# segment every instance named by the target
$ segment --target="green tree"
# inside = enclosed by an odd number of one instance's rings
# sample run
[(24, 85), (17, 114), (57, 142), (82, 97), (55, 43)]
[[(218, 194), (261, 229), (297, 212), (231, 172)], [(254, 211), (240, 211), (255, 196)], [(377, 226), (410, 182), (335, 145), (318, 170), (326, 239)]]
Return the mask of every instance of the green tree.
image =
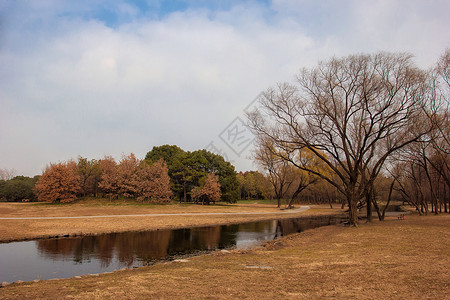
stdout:
[(34, 188), (37, 180), (37, 178), (33, 178), (22, 176), (18, 176), (6, 181), (1, 181), (0, 186), (0, 198), (13, 202), (26, 200), (31, 201), (35, 201), (37, 198), (34, 192)]
[(188, 161), (187, 153), (176, 145), (164, 145), (160, 146), (156, 146), (150, 151), (146, 155), (145, 160), (154, 163), (161, 159), (162, 159), (166, 162), (169, 176), (171, 180), (171, 188), (176, 199), (179, 199), (180, 202), (184, 200), (185, 201), (187, 200), (187, 196), (189, 189), (189, 185), (191, 178), (191, 172)]
[(101, 174), (102, 174), (100, 165), (98, 160), (95, 159), (89, 160), (80, 156), (79, 155), (78, 162), (78, 172), (80, 176), (81, 180), (81, 186), (80, 195), (83, 196), (92, 195), (96, 195), (98, 191), (98, 186), (101, 179)]
[(225, 161), (223, 157), (204, 150), (199, 150), (191, 152), (183, 150), (177, 146), (173, 145), (164, 145), (156, 147), (146, 154), (146, 159), (155, 162), (161, 158), (166, 161), (169, 171), (169, 175), (171, 179), (171, 185), (174, 195), (181, 201), (187, 201), (193, 188), (199, 185), (201, 180), (204, 180), (208, 173), (213, 173), (218, 176), (221, 189), (221, 201), (234, 202), (239, 198), (239, 185), (234, 167), (230, 163)]

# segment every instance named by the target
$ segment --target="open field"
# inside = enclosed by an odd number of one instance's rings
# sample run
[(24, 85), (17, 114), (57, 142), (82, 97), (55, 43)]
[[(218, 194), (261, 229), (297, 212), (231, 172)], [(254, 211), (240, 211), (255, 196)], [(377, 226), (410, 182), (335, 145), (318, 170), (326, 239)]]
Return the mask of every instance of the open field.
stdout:
[(96, 276), (85, 276), (81, 278), (14, 284), (0, 289), (0, 299), (128, 299), (132, 298), (199, 299), (283, 299), (287, 298), (304, 299), (332, 298), (345, 299), (450, 299), (450, 273), (447, 268), (450, 263), (450, 214), (421, 217), (409, 214), (404, 221), (389, 217), (385, 222), (376, 222), (356, 228), (340, 226), (328, 226), (289, 236), (266, 244), (262, 247), (243, 251), (220, 252), (192, 258), (185, 262), (173, 262)]
[[(249, 203), (241, 204), (224, 204), (207, 206), (188, 204), (160, 205), (150, 205), (119, 203), (107, 203), (95, 202), (82, 202), (74, 204), (54, 205), (30, 203), (0, 203), (0, 218), (58, 217), (93, 216), (136, 215), (151, 214), (147, 216), (114, 217), (102, 218), (56, 219), (0, 220), (0, 241), (7, 241), (65, 235), (98, 234), (116, 232), (163, 229), (167, 228), (182, 228), (196, 226), (202, 226), (218, 224), (226, 224), (277, 218), (291, 218), (296, 216), (328, 214), (334, 214), (343, 212), (339, 208), (331, 209), (327, 206), (313, 206), (308, 211), (294, 214), (281, 211), (273, 205)], [(214, 214), (212, 215), (188, 215), (197, 213)], [(157, 216), (157, 214), (178, 214), (180, 215)], [(233, 215), (233, 213), (248, 213), (245, 215)]]

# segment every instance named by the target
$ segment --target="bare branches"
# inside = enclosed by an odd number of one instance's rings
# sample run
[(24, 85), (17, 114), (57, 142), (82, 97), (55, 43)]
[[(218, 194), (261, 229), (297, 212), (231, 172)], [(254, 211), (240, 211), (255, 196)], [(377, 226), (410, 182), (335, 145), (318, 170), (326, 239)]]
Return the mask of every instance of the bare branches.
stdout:
[[(411, 55), (403, 53), (397, 54), (381, 52), (375, 55), (355, 55), (322, 62), (312, 70), (304, 70), (298, 75), (296, 85), (283, 83), (266, 91), (260, 101), (261, 109), (249, 114), (250, 125), (258, 136), (260, 141), (270, 141), (273, 153), (281, 159), (289, 162), (298, 168), (309, 172), (324, 179), (333, 185), (346, 196), (351, 209), (355, 208), (358, 201), (364, 197), (367, 189), (374, 181), (382, 169), (387, 158), (400, 149), (427, 136), (432, 130), (431, 122), (423, 122), (423, 112), (430, 99), (427, 73), (415, 67), (411, 59)], [(324, 174), (297, 159), (301, 151), (309, 151), (329, 169), (329, 173)], [(357, 221), (353, 211), (352, 222)]]

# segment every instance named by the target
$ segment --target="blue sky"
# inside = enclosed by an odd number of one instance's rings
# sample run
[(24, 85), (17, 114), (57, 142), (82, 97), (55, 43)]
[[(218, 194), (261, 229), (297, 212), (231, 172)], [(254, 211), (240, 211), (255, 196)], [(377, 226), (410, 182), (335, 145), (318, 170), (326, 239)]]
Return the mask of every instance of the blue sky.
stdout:
[(382, 51), (411, 52), (419, 67), (430, 68), (450, 44), (449, 20), (450, 2), (446, 0), (423, 1), (419, 0), (372, 0), (314, 1), (310, 0), (236, 1), (122, 1), (0, 0), (0, 168), (15, 169), (16, 173), (31, 176), (41, 173), (48, 163), (82, 156), (97, 159), (110, 154), (117, 159), (131, 152), (142, 158), (155, 145), (176, 144), (188, 151), (203, 148), (212, 143), (240, 170), (254, 169), (250, 156), (250, 146), (244, 151), (233, 149), (220, 136), (226, 129), (236, 125), (235, 120), (244, 119), (244, 110), (261, 91), (281, 81), (292, 81), (301, 67), (313, 67), (319, 61), (335, 56)]

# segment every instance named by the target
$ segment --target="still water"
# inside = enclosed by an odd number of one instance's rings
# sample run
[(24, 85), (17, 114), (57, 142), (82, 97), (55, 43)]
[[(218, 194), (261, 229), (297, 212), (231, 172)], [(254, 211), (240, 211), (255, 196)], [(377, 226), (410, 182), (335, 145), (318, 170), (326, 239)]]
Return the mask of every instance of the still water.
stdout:
[(0, 244), (0, 282), (29, 281), (37, 279), (70, 278), (78, 275), (102, 273), (120, 269), (144, 266), (163, 260), (170, 260), (181, 256), (228, 248), (234, 248), (241, 249), (250, 247), (267, 240), (317, 227), (339, 223), (340, 219), (328, 216), (264, 221), (229, 225), (215, 226), (170, 230), (116, 233), (81, 237), (49, 239)]

